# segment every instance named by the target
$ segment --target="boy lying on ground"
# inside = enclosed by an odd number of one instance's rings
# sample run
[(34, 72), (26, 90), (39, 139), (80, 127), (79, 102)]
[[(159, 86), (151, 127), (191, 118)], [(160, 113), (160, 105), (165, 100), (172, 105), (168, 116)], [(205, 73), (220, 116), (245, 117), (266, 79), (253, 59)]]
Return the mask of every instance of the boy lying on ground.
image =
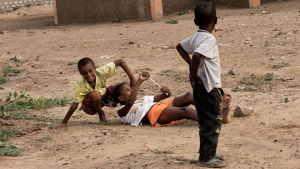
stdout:
[[(171, 98), (166, 101), (161, 103), (156, 103), (171, 96), (170, 90), (166, 87), (162, 86), (161, 90), (162, 94), (160, 94), (153, 96), (146, 96), (138, 100), (137, 101), (137, 96), (140, 86), (144, 80), (148, 80), (150, 76), (148, 72), (142, 72), (139, 77), (133, 89), (131, 89), (129, 84), (124, 82), (115, 87), (113, 95), (114, 97), (114, 101), (122, 104), (123, 105), (120, 109), (116, 111), (116, 115), (126, 124), (130, 124), (134, 126), (138, 126), (144, 123), (150, 123), (153, 127), (157, 127), (170, 125), (175, 123), (183, 119), (190, 119), (198, 122), (197, 111), (189, 107), (190, 103), (194, 105), (193, 97), (193, 93), (187, 93), (184, 95), (179, 96), (175, 98)], [(230, 123), (230, 111), (232, 107), (231, 94), (225, 93), (221, 104), (222, 116), (218, 117), (224, 123)]]

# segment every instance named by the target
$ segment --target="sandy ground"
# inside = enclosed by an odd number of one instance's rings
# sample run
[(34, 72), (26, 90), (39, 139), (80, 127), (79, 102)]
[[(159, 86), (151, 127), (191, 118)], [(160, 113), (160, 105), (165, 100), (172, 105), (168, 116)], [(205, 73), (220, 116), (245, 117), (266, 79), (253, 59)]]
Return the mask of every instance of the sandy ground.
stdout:
[[(250, 106), (255, 110), (249, 117), (239, 118), (232, 116), (232, 122), (222, 126), (217, 152), (227, 157), (228, 168), (299, 168), (300, 161), (299, 144), (300, 135), (299, 130), (299, 87), (300, 72), (299, 49), (299, 12), (300, 0), (269, 3), (254, 9), (226, 9), (218, 8), (219, 20), (218, 25), (222, 30), (214, 33), (220, 48), (223, 88), (232, 94), (234, 103), (232, 114), (236, 105)], [(188, 67), (174, 48), (180, 41), (193, 34), (197, 29), (193, 23), (193, 13), (187, 13), (182, 16), (167, 16), (155, 22), (141, 22), (127, 21), (116, 23), (77, 24), (69, 25), (55, 25), (51, 6), (39, 6), (37, 7), (23, 8), (13, 12), (0, 15), (0, 31), (7, 31), (7, 34), (0, 34), (0, 61), (2, 66), (7, 66), (11, 63), (15, 69), (23, 69), (19, 80), (12, 80), (0, 85), (6, 89), (0, 91), (0, 98), (5, 99), (9, 92), (23, 90), (30, 84), (29, 94), (36, 99), (42, 96), (49, 98), (64, 97), (73, 98), (76, 85), (81, 77), (75, 65), (68, 66), (68, 62), (77, 62), (80, 58), (88, 56), (99, 66), (119, 58), (123, 58), (137, 77), (139, 70), (149, 70), (152, 78), (162, 85), (168, 86), (173, 93), (173, 97), (192, 90), (188, 81)], [(51, 130), (41, 121), (29, 120), (7, 120), (15, 126), (3, 126), (13, 130), (18, 129), (26, 129), (26, 135), (8, 140), (24, 150), (24, 154), (16, 157), (0, 156), (0, 168), (198, 168), (190, 161), (198, 159), (199, 139), (197, 122), (185, 120), (173, 126), (152, 128), (148, 125), (137, 127), (122, 124), (115, 114), (116, 108), (104, 108), (111, 125), (98, 126), (99, 121), (97, 116), (90, 116), (81, 111), (75, 111), (76, 116), (70, 119), (67, 129)], [(260, 90), (251, 92), (245, 91), (231, 92), (232, 88), (241, 87), (241, 81), (244, 76), (251, 81), (259, 82), (264, 80), (264, 75), (272, 72), (277, 74), (270, 83), (250, 87)], [(63, 119), (70, 105), (66, 106), (44, 110), (32, 111), (33, 114)], [(113, 84), (127, 79), (123, 70), (118, 68), (117, 74), (107, 80), (107, 84)], [(138, 96), (157, 94), (158, 90), (150, 80), (141, 85), (150, 92), (141, 92)], [(14, 54), (22, 55), (23, 60), (29, 60), (18, 67), (15, 62), (8, 60)], [(173, 25), (163, 23), (170, 19), (179, 19), (179, 24)], [(159, 154), (153, 148), (158, 148), (163, 151), (171, 151), (173, 154)], [(283, 62), (290, 65), (275, 70), (272, 65), (281, 65)], [(51, 136), (52, 140), (37, 141), (47, 135)], [(30, 132), (35, 126), (40, 126), (41, 130)], [(164, 70), (175, 70), (177, 73), (163, 73)], [(227, 71), (233, 69), (236, 75), (228, 75)], [(34, 61), (37, 55), (41, 55), (38, 61)], [(105, 59), (99, 58), (105, 55), (110, 56)], [(294, 80), (284, 80), (293, 76)], [(271, 12), (263, 15), (262, 11)], [(285, 103), (285, 97), (290, 101)], [(27, 31), (34, 31), (33, 35)], [(273, 55), (276, 59), (270, 60)], [(245, 40), (249, 37), (250, 41)]]

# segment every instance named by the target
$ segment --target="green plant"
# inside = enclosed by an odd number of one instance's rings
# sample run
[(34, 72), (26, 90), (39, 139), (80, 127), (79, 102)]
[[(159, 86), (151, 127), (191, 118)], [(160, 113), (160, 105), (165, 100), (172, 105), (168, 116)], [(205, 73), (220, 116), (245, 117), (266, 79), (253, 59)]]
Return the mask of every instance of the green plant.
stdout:
[(17, 6), (13, 7), (13, 10), (16, 10), (22, 8), (20, 6)]
[(24, 6), (29, 7), (31, 6), (31, 4), (27, 4)]
[(0, 155), (12, 156), (16, 156), (22, 154), (23, 152), (22, 150), (18, 148), (14, 145), (7, 142), (6, 143), (4, 142), (0, 142)]
[(36, 65), (34, 64), (30, 66), (33, 68), (35, 68)]
[(48, 135), (43, 138), (37, 140), (40, 141), (41, 141), (53, 139)]
[(18, 70), (12, 69), (8, 67), (2, 67), (2, 74), (3, 72), (5, 77), (7, 73), (20, 73), (24, 71), (22, 70)]
[(28, 33), (36, 33), (33, 31), (28, 31)]
[(157, 148), (155, 149), (154, 149), (157, 153), (164, 154), (172, 154), (172, 152), (170, 151), (162, 151)]
[(5, 78), (0, 78), (0, 84), (7, 82), (7, 79)]
[(178, 20), (168, 20), (170, 21), (165, 21), (165, 23), (170, 24), (178, 24), (179, 23)]
[(273, 66), (269, 65), (271, 67), (275, 69), (278, 69), (289, 66), (289, 63), (282, 62), (282, 64), (274, 65)]
[(289, 102), (289, 100), (287, 96), (284, 100), (285, 102)]
[(18, 130), (20, 129), (13, 131), (13, 132), (7, 129), (8, 128), (2, 128), (0, 125), (0, 141), (4, 142), (8, 140), (8, 138), (13, 136), (16, 135), (17, 135), (23, 132), (23, 130)]
[(73, 65), (78, 63), (76, 62), (70, 62), (67, 64), (68, 66)]
[(164, 70), (161, 72), (166, 73), (177, 73), (177, 71), (173, 70)]
[(28, 14), (23, 14), (23, 16), (26, 16)]
[(1, 86), (0, 85), (0, 90), (4, 90), (5, 89)]
[(269, 43), (266, 39), (265, 46), (265, 47), (268, 46)]
[(22, 13), (17, 13), (17, 15), (20, 15)]
[(257, 91), (260, 89), (251, 88), (250, 86), (246, 86), (243, 88), (238, 87), (231, 89), (232, 92), (245, 91)]
[(38, 3), (37, 6), (42, 6), (42, 4)]
[(152, 19), (151, 23), (155, 23), (157, 21), (153, 20)]
[(273, 80), (273, 76), (267, 76), (269, 77), (265, 77), (266, 82), (267, 81), (269, 81)]
[(19, 62), (22, 64), (29, 61), (29, 59), (26, 59), (26, 60)]
[(36, 34), (28, 34), (28, 36), (32, 36)]
[(64, 105), (65, 104), (69, 103), (70, 100), (66, 98), (67, 97), (61, 98), (49, 99), (41, 97), (37, 100), (30, 97), (30, 95), (25, 93), (27, 91), (28, 87), (27, 87), (25, 92), (24, 93), (21, 89), (19, 97), (17, 92), (15, 91), (13, 95), (12, 95), (11, 91), (9, 94), (4, 103), (0, 108), (0, 118), (7, 119), (36, 119), (46, 121), (50, 121), (48, 122), (54, 123), (62, 121), (61, 119), (55, 119), (49, 118), (42, 116), (38, 116), (33, 114), (25, 113), (26, 112), (32, 109), (44, 109), (54, 107), (59, 107)]

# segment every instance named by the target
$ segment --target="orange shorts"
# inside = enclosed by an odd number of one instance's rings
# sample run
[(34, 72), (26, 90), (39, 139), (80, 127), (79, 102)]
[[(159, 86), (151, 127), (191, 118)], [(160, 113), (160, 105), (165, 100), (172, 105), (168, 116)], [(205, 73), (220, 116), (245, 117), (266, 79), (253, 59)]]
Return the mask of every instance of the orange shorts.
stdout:
[(164, 102), (156, 104), (151, 108), (148, 114), (148, 118), (153, 128), (154, 127), (158, 127), (171, 125), (176, 123), (180, 121), (174, 121), (168, 124), (164, 124), (164, 125), (158, 123), (158, 120), (161, 114), (164, 110), (164, 109), (168, 107), (172, 107), (173, 105), (174, 98), (171, 98)]

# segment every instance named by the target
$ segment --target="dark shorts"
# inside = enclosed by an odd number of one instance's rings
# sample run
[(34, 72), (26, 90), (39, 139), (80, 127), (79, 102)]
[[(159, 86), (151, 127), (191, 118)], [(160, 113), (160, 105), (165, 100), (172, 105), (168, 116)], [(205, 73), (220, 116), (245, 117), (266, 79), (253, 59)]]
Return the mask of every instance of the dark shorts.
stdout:
[[(105, 94), (102, 96), (101, 97), (101, 102), (102, 100), (101, 107), (107, 106), (110, 107), (117, 107), (117, 103), (113, 101), (113, 85), (112, 85), (108, 87), (107, 86)], [(90, 97), (89, 98), (90, 93), (88, 93), (82, 103), (82, 104), (81, 108), (85, 111), (84, 112), (90, 115), (93, 115), (97, 113), (96, 109), (93, 106)]]

